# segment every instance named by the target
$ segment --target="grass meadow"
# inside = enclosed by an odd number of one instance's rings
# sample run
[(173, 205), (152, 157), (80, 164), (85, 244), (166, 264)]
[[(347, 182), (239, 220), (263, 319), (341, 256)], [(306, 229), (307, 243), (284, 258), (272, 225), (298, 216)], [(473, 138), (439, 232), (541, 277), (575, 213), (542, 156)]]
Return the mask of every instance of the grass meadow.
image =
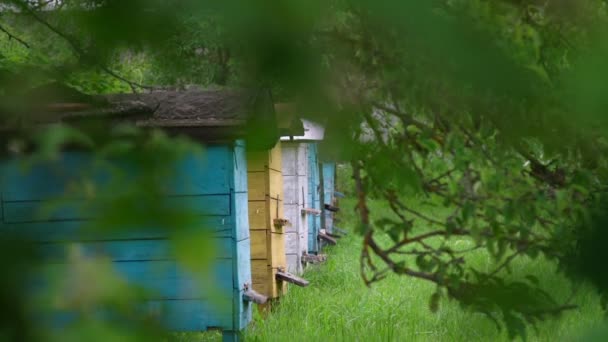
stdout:
[[(258, 315), (245, 334), (247, 340), (258, 341), (509, 341), (506, 330), (499, 331), (493, 322), (481, 314), (465, 311), (454, 302), (443, 300), (438, 311), (433, 314), (429, 309), (429, 298), (435, 287), (424, 281), (405, 277), (391, 276), (369, 288), (363, 284), (359, 271), (359, 256), (362, 238), (352, 233), (328, 250), (329, 258), (325, 264), (309, 267), (304, 276), (312, 283), (307, 288), (290, 287), (289, 292), (265, 319)], [(573, 301), (580, 305), (579, 309), (568, 312), (555, 319), (543, 322), (536, 330), (528, 328), (528, 341), (579, 341), (590, 331), (602, 325), (604, 318), (599, 296), (592, 287), (583, 285), (578, 288)], [(540, 260), (522, 260), (513, 267), (513, 277), (530, 273), (534, 273), (556, 298), (564, 300), (572, 295), (572, 285), (565, 279), (547, 262)], [(341, 204), (343, 211), (339, 227), (346, 228), (355, 226), (354, 201), (344, 199)], [(480, 267), (491, 267), (494, 263), (482, 252), (477, 252), (466, 259)], [(370, 207), (372, 212), (389, 211), (380, 202), (371, 202)], [(471, 242), (457, 239), (454, 243), (465, 247)]]
[[(362, 237), (352, 232), (340, 240), (338, 245), (327, 249), (328, 261), (323, 264), (310, 266), (303, 276), (311, 282), (307, 288), (291, 286), (289, 291), (273, 309), (263, 317), (256, 309), (255, 319), (244, 333), (245, 341), (490, 341), (510, 341), (506, 331), (497, 329), (496, 325), (482, 314), (466, 311), (450, 300), (442, 299), (438, 312), (432, 313), (429, 308), (429, 299), (435, 287), (426, 281), (392, 275), (369, 288), (365, 286), (361, 278), (359, 265)], [(560, 317), (543, 322), (536, 329), (528, 328), (528, 341), (603, 341), (608, 334), (603, 332), (604, 313), (600, 304), (600, 297), (591, 286), (581, 285), (576, 291), (572, 302), (580, 305), (579, 309), (564, 313)], [(533, 260), (521, 260), (512, 267), (512, 277), (533, 273), (552, 295), (563, 301), (572, 295), (572, 285), (547, 262), (541, 259)], [(347, 230), (355, 226), (354, 200), (344, 199), (341, 203), (342, 210), (340, 227)], [(475, 264), (479, 268), (490, 268), (494, 262), (481, 251), (467, 256), (467, 261)], [(220, 333), (182, 335), (181, 341), (200, 341), (221, 340)], [(370, 208), (372, 213), (391, 215), (382, 203), (371, 201)], [(463, 239), (452, 242), (461, 249), (473, 245), (470, 241)], [(441, 209), (421, 208), (428, 215), (441, 216)], [(596, 339), (591, 335), (600, 331)]]

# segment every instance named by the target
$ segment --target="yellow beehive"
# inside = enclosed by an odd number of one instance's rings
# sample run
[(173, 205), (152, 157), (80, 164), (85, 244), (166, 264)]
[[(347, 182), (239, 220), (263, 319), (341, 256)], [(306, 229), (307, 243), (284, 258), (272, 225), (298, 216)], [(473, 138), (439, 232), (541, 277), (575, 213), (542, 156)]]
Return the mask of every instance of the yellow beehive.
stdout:
[(280, 270), (285, 270), (286, 266), (284, 227), (275, 219), (283, 219), (283, 182), (282, 175), (281, 146), (279, 141), (271, 150), (255, 151), (248, 151), (247, 159), (248, 167), (248, 201), (251, 249), (251, 265), (253, 289), (270, 298), (277, 298), (287, 291), (287, 283), (276, 279), (276, 273)]

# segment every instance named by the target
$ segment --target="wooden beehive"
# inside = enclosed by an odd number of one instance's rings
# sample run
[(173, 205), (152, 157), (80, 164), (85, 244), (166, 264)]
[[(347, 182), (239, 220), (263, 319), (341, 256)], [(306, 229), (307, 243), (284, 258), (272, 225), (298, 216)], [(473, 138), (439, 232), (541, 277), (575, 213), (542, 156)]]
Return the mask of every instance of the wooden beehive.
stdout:
[(336, 188), (335, 184), (336, 180), (336, 164), (332, 162), (322, 162), (321, 167), (322, 183), (323, 189), (322, 193), (323, 197), (323, 213), (322, 220), (323, 218), (322, 227), (328, 232), (333, 234), (333, 220), (337, 206), (335, 194)]
[[(42, 206), (54, 197), (63, 195), (69, 183), (80, 177), (77, 171), (91, 166), (91, 157), (84, 153), (66, 152), (57, 160), (35, 165), (26, 171), (20, 167), (18, 158), (0, 160), (0, 231), (14, 231), (41, 242), (45, 249), (53, 248), (52, 255), (62, 255), (61, 250), (70, 245), (76, 244), (89, 255), (100, 255), (110, 258), (114, 269), (131, 284), (145, 288), (150, 294), (140, 306), (143, 314), (153, 313), (167, 329), (178, 331), (203, 331), (211, 328), (222, 329), (225, 341), (238, 339), (238, 331), (244, 328), (251, 319), (251, 299), (264, 297), (251, 295), (250, 235), (248, 219), (246, 144), (242, 138), (251, 120), (264, 121), (260, 126), (272, 127), (275, 121), (272, 107), (264, 109), (264, 103), (269, 104), (269, 94), (257, 94), (255, 117), (244, 104), (244, 94), (229, 92), (201, 91), (161, 92), (139, 96), (133, 102), (130, 95), (113, 97), (107, 106), (99, 110), (109, 115), (117, 111), (124, 122), (125, 108), (137, 105), (136, 115), (142, 114), (142, 102), (149, 115), (143, 119), (126, 120), (141, 126), (159, 127), (171, 134), (185, 134), (205, 144), (205, 155), (188, 155), (173, 166), (175, 176), (167, 182), (167, 194), (158, 200), (191, 209), (200, 215), (200, 225), (192, 228), (213, 232), (213, 243), (218, 251), (210, 266), (211, 273), (207, 277), (214, 291), (208, 292), (209, 286), (200, 286), (192, 275), (178, 263), (170, 244), (170, 229), (159, 229), (147, 226), (128, 227), (128, 231), (108, 230), (86, 235), (80, 227), (88, 220), (95, 220), (95, 213), (79, 211), (82, 199), (74, 198), (64, 203), (61, 209), (47, 216), (38, 216)], [(278, 139), (277, 134), (258, 135), (257, 143), (272, 146)], [(152, 172), (130, 166), (129, 173)], [(71, 118), (89, 113), (69, 113)]]
[(276, 278), (276, 273), (280, 270), (286, 270), (285, 239), (284, 231), (287, 225), (284, 221), (283, 200), (284, 200), (281, 154), (281, 145), (279, 141), (271, 150), (255, 151), (248, 151), (247, 157), (248, 169), (248, 194), (249, 216), (251, 243), (251, 259), (253, 288), (258, 292), (272, 298), (280, 297), (286, 290), (288, 284)]
[(303, 273), (303, 267), (302, 256), (308, 252), (308, 230), (307, 215), (301, 211), (306, 208), (306, 200), (308, 196), (308, 169), (307, 144), (294, 141), (282, 141), (282, 165), (284, 185), (284, 208), (285, 216), (291, 223), (285, 230), (285, 247), (287, 267), (288, 271), (298, 274)]
[(309, 170), (308, 177), (309, 186), (308, 198), (308, 202), (311, 208), (317, 210), (318, 212), (312, 212), (308, 213), (308, 253), (313, 254), (317, 254), (321, 251), (319, 237), (321, 229), (321, 214), (317, 213), (322, 212), (321, 201), (321, 193), (322, 189), (320, 178), (318, 152), (318, 144), (313, 142), (308, 144), (308, 166)]
[[(311, 150), (311, 143), (323, 139), (324, 132), (322, 126), (307, 120), (302, 120), (305, 134), (281, 137), (282, 153), (282, 164), (285, 198), (284, 202), (285, 218), (289, 220), (292, 224), (285, 230), (286, 254), (287, 268), (290, 273), (302, 274), (305, 264), (304, 260), (311, 249), (309, 242), (311, 235), (309, 231), (309, 221), (314, 221), (318, 216), (320, 201), (315, 209), (314, 201), (311, 201), (310, 179), (311, 165), (309, 154)], [(278, 112), (285, 111), (284, 107), (274, 107)]]

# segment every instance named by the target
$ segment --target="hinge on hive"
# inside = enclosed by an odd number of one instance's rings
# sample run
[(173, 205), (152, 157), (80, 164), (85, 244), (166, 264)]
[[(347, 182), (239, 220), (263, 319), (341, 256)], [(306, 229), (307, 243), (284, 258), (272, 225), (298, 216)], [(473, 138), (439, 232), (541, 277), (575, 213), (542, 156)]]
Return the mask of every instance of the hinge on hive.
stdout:
[(326, 261), (327, 257), (326, 255), (322, 254), (315, 255), (313, 254), (309, 254), (304, 252), (302, 256), (302, 261), (307, 263), (316, 264)]
[(286, 271), (281, 267), (279, 267), (277, 272), (275, 276), (277, 280), (284, 281), (303, 287), (305, 287), (309, 285), (309, 281), (306, 280), (297, 276)]
[(250, 288), (249, 284), (244, 284), (244, 286), (243, 301), (253, 302), (257, 304), (263, 304), (267, 302), (268, 298), (268, 297), (261, 294)]
[(321, 213), (321, 211), (317, 209), (311, 208), (303, 208), (302, 210), (301, 208), (301, 213), (304, 214), (311, 214), (317, 216), (319, 216)]
[(334, 206), (330, 204), (324, 204), (324, 208), (329, 211), (333, 212), (337, 212), (341, 209), (338, 207)]
[(324, 230), (321, 230), (318, 235), (318, 238), (332, 245), (336, 245), (337, 243), (337, 241), (332, 237), (327, 234), (326, 234)]

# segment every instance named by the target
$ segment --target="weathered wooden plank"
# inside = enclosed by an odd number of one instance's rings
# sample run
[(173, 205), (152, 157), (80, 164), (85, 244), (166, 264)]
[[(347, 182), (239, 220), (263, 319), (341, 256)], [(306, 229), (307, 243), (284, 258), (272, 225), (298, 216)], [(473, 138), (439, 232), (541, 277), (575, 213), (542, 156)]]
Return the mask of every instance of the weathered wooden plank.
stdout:
[(282, 145), (280, 141), (268, 152), (268, 168), (275, 171), (282, 172)]
[[(94, 222), (90, 221), (42, 221), (44, 222), (20, 223), (5, 223), (0, 226), (0, 231), (7, 232), (13, 232), (19, 234), (34, 241), (45, 242), (112, 240), (133, 240), (144, 239), (167, 238), (177, 231), (169, 227), (160, 227), (156, 226), (131, 228), (127, 226), (121, 227), (100, 227), (94, 226)], [(211, 232), (216, 237), (232, 237), (234, 226), (233, 218), (226, 216), (216, 216), (212, 217), (201, 217), (197, 227), (202, 230)]]
[(306, 214), (310, 216), (317, 216), (321, 215), (322, 211), (318, 209), (314, 208), (307, 207), (301, 209), (301, 213)]
[(276, 267), (271, 269), (272, 275), (271, 274), (272, 280), (272, 286), (273, 286), (272, 290), (275, 296), (275, 297), (279, 297), (287, 293), (288, 287), (288, 283), (286, 282), (280, 281), (276, 276), (277, 272), (281, 270), (285, 270), (285, 267)]
[(336, 245), (337, 243), (336, 239), (330, 236), (323, 232), (319, 232), (318, 236), (322, 241), (331, 245)]
[(302, 256), (302, 261), (308, 263), (316, 264), (321, 263), (326, 261), (327, 257), (326, 255), (322, 254), (316, 254), (318, 255), (312, 254), (305, 254), (303, 255)]
[(301, 187), (299, 184), (297, 176), (289, 176), (283, 175), (283, 194), (282, 198), (285, 204), (299, 204), (302, 200), (301, 191)]
[[(159, 239), (157, 240), (133, 240), (111, 241), (103, 241), (59, 243), (43, 243), (37, 246), (45, 260), (54, 261), (60, 261), (66, 259), (71, 249), (77, 248), (81, 251), (83, 256), (100, 256), (109, 258), (112, 261), (150, 261), (171, 260), (175, 260), (175, 248), (180, 246), (167, 239)], [(227, 259), (232, 258), (233, 251), (235, 247), (232, 239), (225, 237), (223, 238), (212, 238), (206, 246), (200, 247), (207, 249), (210, 257)]]
[[(4, 213), (4, 222), (9, 223), (34, 222), (48, 221), (86, 219), (94, 219), (103, 213), (96, 210), (95, 204), (81, 200), (57, 201), (48, 200), (44, 201), (3, 201)], [(192, 214), (205, 215), (230, 215), (230, 195), (205, 195), (203, 196), (189, 196), (169, 197), (159, 198), (159, 207), (174, 208), (178, 208)]]
[(322, 163), (323, 193), (323, 206), (324, 214), (322, 222), (322, 228), (326, 229), (330, 234), (333, 230), (334, 221), (333, 223), (334, 214), (340, 209), (336, 206), (335, 189), (335, 185), (336, 167), (335, 163), (327, 162)]
[(281, 172), (272, 169), (268, 169), (268, 194), (271, 198), (283, 200), (284, 196), (283, 194), (284, 190), (283, 185), (283, 177)]
[[(319, 193), (320, 189), (318, 161), (317, 144), (315, 143), (308, 143), (308, 169), (309, 173), (308, 176), (309, 185), (308, 202), (307, 207), (310, 208), (320, 210), (320, 206)], [(309, 223), (309, 233), (308, 246), (309, 252), (316, 253), (319, 251), (319, 246), (317, 237), (320, 227), (320, 217), (309, 215), (308, 225)]]
[(233, 235), (236, 239), (238, 241), (249, 238), (249, 230), (247, 193), (240, 192), (232, 194), (234, 198), (231, 219), (231, 221), (234, 222), (233, 229), (234, 227)]
[(267, 191), (268, 193), (267, 186), (268, 188), (267, 181), (267, 172), (248, 172), (248, 197), (250, 201), (262, 201), (266, 199)]
[(270, 280), (271, 278), (271, 269), (268, 264), (267, 260), (251, 260), (252, 284), (253, 289), (257, 291), (262, 294), (272, 297), (274, 297), (272, 290), (272, 285)]
[(280, 270), (276, 272), (276, 278), (281, 281), (291, 283), (298, 286), (305, 287), (309, 285), (308, 281), (302, 278), (288, 272)]
[(285, 242), (285, 248), (286, 254), (288, 250), (290, 254), (297, 254), (299, 242), (300, 238), (298, 233), (294, 232), (288, 232), (284, 234)]
[(334, 204), (335, 180), (335, 163), (322, 162), (323, 183), (324, 199), (324, 204)]
[(269, 257), (269, 251), (270, 247), (268, 241), (268, 230), (250, 230), (251, 252), (251, 260), (264, 260), (266, 261)]
[[(245, 142), (242, 140), (237, 140), (234, 144), (232, 150), (232, 162), (229, 166), (227, 171), (232, 170), (232, 175), (233, 179), (230, 183), (234, 192), (239, 193), (246, 192), (248, 188), (247, 166)], [(204, 179), (210, 179), (208, 178), (201, 178)]]
[(307, 253), (308, 251), (308, 229), (307, 225), (303, 224), (303, 229), (301, 230), (299, 234), (300, 240), (300, 250), (298, 251), (300, 255), (303, 253)]
[(301, 256), (296, 254), (287, 254), (286, 257), (286, 268), (288, 272), (296, 274), (301, 274), (303, 271), (301, 263)]
[[(235, 271), (234, 285), (235, 289), (243, 289), (245, 283), (251, 283), (251, 264), (250, 262), (251, 254), (249, 234), (249, 230), (247, 224), (247, 217), (246, 212), (241, 214), (239, 220), (242, 221), (243, 226), (235, 228), (244, 232), (243, 235), (247, 234), (245, 238), (236, 241), (236, 244), (233, 267)], [(245, 202), (245, 211), (246, 209), (246, 200)], [(238, 232), (236, 236), (240, 236)], [(243, 200), (246, 198), (243, 195)]]
[[(176, 165), (175, 171), (175, 175), (172, 179), (168, 179), (166, 188), (169, 195), (188, 195), (211, 194), (221, 194), (228, 193), (230, 189), (230, 171), (234, 166), (234, 159), (233, 150), (227, 145), (206, 145), (203, 155), (188, 155)], [(134, 170), (133, 173), (135, 177), (138, 172), (146, 172), (146, 170)]]
[(282, 141), (281, 144), (281, 158), (282, 162), (281, 166), (281, 170), (284, 176), (293, 176), (297, 175), (297, 152), (299, 143), (290, 142)]
[(284, 226), (282, 231), (285, 233), (291, 232), (296, 233), (299, 229), (300, 224), (301, 226), (301, 219), (302, 215), (300, 215), (300, 210), (297, 204), (284, 204), (284, 217), (290, 219), (290, 225)]
[(268, 298), (267, 296), (261, 294), (250, 288), (250, 289), (245, 290), (244, 294), (243, 295), (244, 300), (258, 304), (263, 304), (267, 302)]
[[(10, 161), (4, 164), (0, 173), (0, 186), (3, 190), (3, 198), (8, 201), (41, 200), (54, 198), (58, 195), (69, 195), (69, 184), (84, 175), (89, 175), (99, 186), (103, 186), (109, 178), (107, 172), (99, 171), (91, 172), (91, 159), (83, 153), (64, 153), (56, 162), (46, 162), (37, 164), (31, 167), (25, 168), (16, 160)], [(167, 180), (165, 187), (168, 195), (191, 195), (224, 194), (229, 192), (229, 183), (227, 170), (232, 163), (232, 155), (226, 147), (209, 147), (204, 156), (188, 156), (176, 165), (175, 172), (174, 180)], [(130, 165), (129, 175), (135, 179), (138, 172), (145, 172)]]
[(155, 301), (148, 301), (140, 305), (141, 310), (144, 315), (154, 317), (165, 327), (173, 331), (201, 331), (218, 328), (223, 329), (233, 329), (234, 327), (231, 311), (231, 296), (226, 297), (216, 297), (210, 300), (188, 299), (179, 299), (167, 301), (153, 300)]
[(249, 213), (249, 225), (251, 229), (267, 229), (269, 222), (269, 215), (267, 209), (267, 201), (249, 201), (249, 209), (248, 207)]
[[(231, 259), (217, 259), (207, 268), (202, 268), (197, 270), (187, 270), (175, 261), (170, 260), (113, 262), (111, 266), (114, 271), (131, 285), (145, 289), (149, 299), (154, 300), (199, 299), (208, 299), (211, 292), (219, 296), (230, 296), (233, 289), (233, 272)], [(65, 278), (67, 264), (59, 263), (50, 263), (43, 266), (45, 273), (56, 279)], [(206, 279), (203, 284), (195, 279)], [(196, 276), (191, 272), (196, 271)]]
[(279, 267), (285, 267), (286, 262), (285, 255), (285, 235), (282, 233), (270, 233), (270, 259), (269, 265), (274, 268)]
[(235, 291), (233, 298), (234, 308), (234, 312), (238, 313), (238, 316), (235, 321), (235, 329), (240, 330), (246, 328), (249, 323), (252, 319), (252, 309), (253, 305), (249, 302), (243, 300), (242, 296), (245, 290), (243, 289), (239, 291)]
[(40, 162), (33, 165), (28, 165), (17, 159), (12, 159), (4, 160), (0, 169), (0, 187), (4, 199), (12, 201), (29, 200), (33, 199), (37, 200), (41, 200), (55, 197), (59, 194), (65, 193), (68, 184), (84, 172), (82, 171), (91, 169), (91, 159), (82, 153), (67, 153), (57, 156), (56, 161), (50, 161)]

